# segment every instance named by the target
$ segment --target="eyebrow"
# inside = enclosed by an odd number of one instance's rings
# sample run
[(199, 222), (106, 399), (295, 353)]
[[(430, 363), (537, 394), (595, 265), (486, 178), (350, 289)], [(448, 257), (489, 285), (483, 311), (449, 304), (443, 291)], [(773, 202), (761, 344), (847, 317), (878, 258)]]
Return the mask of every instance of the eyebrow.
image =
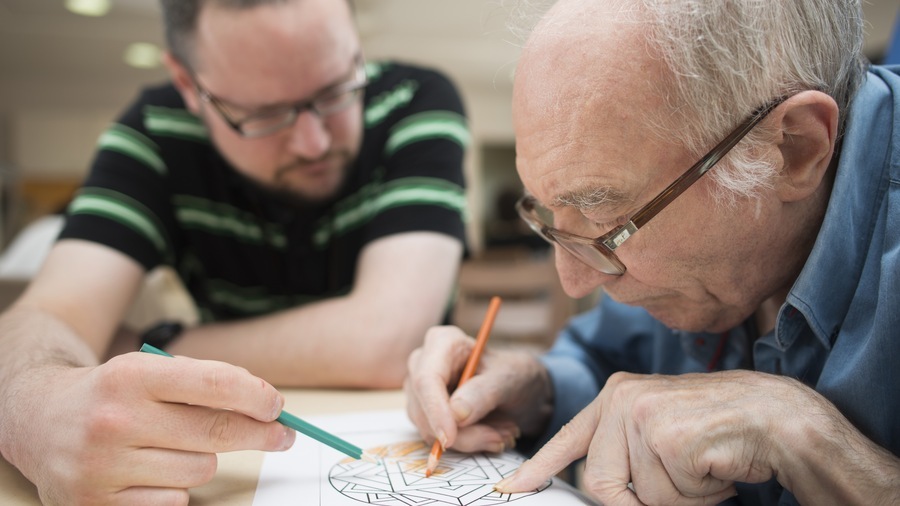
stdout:
[(633, 203), (634, 199), (628, 195), (614, 188), (606, 186), (599, 187), (592, 186), (565, 192), (553, 198), (551, 205), (555, 207), (573, 207), (581, 211), (592, 211), (602, 207), (608, 207), (617, 208), (626, 204)]

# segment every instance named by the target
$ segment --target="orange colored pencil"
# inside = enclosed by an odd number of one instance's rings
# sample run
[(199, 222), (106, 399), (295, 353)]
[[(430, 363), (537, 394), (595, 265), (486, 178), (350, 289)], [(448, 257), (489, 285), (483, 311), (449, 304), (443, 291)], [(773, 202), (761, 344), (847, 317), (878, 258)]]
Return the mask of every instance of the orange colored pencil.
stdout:
[[(477, 335), (475, 344), (471, 352), (458, 383), (457, 388), (462, 385), (473, 376), (486, 345), (493, 324), (501, 303), (501, 298), (495, 295), (490, 301), (486, 315)], [(440, 440), (436, 439), (433, 445), (427, 461), (425, 474), (429, 478), (433, 473), (437, 466), (441, 457), (443, 450)]]

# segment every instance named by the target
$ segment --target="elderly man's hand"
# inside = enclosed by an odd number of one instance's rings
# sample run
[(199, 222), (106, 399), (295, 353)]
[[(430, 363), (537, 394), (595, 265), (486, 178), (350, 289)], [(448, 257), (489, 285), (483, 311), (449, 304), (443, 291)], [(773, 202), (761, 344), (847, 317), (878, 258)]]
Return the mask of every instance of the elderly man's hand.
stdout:
[(534, 355), (521, 351), (494, 351), (489, 345), (484, 353), (474, 376), (450, 395), (449, 390), (455, 386), (474, 345), (474, 340), (456, 327), (433, 327), (427, 333), (424, 345), (412, 353), (409, 360), (409, 373), (404, 386), (407, 395), (409, 416), (427, 442), (440, 439), (445, 448), (450, 447), (466, 452), (483, 451), (497, 452), (514, 446), (516, 438), (522, 434), (537, 434), (548, 420), (552, 398), (552, 391), (547, 372)]
[(188, 504), (188, 489), (209, 481), (216, 471), (216, 453), (242, 449), (283, 450), (292, 444), (296, 434), (275, 421), (284, 403), (283, 397), (272, 386), (243, 369), (219, 362), (160, 357), (143, 353), (129, 353), (92, 368), (44, 367), (18, 378), (4, 408), (14, 409), (3, 430), (15, 436), (4, 442), (4, 455), (36, 485), (44, 505), (116, 504)]
[(676, 376), (647, 376), (619, 373), (612, 376), (598, 397), (568, 424), (512, 477), (498, 484), (498, 491), (509, 492), (532, 490), (575, 460), (587, 454), (584, 481), (585, 489), (606, 505), (666, 504), (671, 505), (700, 505), (715, 504), (735, 494), (734, 481), (756, 483), (766, 481), (779, 472), (778, 465), (791, 442), (781, 437), (798, 411), (806, 411), (816, 400), (812, 391), (793, 380), (750, 371), (732, 371), (719, 373)]

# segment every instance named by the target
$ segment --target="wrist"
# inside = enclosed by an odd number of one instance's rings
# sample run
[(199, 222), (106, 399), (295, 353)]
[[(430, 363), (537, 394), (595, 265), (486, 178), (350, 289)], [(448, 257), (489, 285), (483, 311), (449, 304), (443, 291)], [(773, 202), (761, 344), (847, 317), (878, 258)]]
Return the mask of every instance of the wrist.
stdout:
[(773, 469), (777, 474), (779, 482), (803, 504), (839, 503), (844, 504), (870, 504), (871, 496), (879, 490), (879, 471), (887, 467), (885, 462), (878, 462), (880, 453), (889, 454), (862, 435), (830, 401), (817, 392), (795, 381), (796, 387), (804, 395), (796, 397), (794, 416), (786, 417), (791, 422), (785, 424), (780, 436)]
[(162, 321), (145, 330), (140, 336), (141, 342), (155, 347), (161, 350), (165, 350), (168, 347), (177, 339), (181, 336), (184, 330), (184, 326), (180, 322), (174, 321)]

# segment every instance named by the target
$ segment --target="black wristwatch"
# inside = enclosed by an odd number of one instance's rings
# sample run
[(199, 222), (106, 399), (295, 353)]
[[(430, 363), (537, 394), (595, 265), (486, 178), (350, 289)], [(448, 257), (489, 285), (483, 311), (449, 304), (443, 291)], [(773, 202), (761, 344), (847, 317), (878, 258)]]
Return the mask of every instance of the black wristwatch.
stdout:
[(141, 341), (157, 348), (163, 350), (175, 340), (183, 331), (184, 327), (180, 322), (174, 321), (163, 321), (145, 330), (141, 335)]

